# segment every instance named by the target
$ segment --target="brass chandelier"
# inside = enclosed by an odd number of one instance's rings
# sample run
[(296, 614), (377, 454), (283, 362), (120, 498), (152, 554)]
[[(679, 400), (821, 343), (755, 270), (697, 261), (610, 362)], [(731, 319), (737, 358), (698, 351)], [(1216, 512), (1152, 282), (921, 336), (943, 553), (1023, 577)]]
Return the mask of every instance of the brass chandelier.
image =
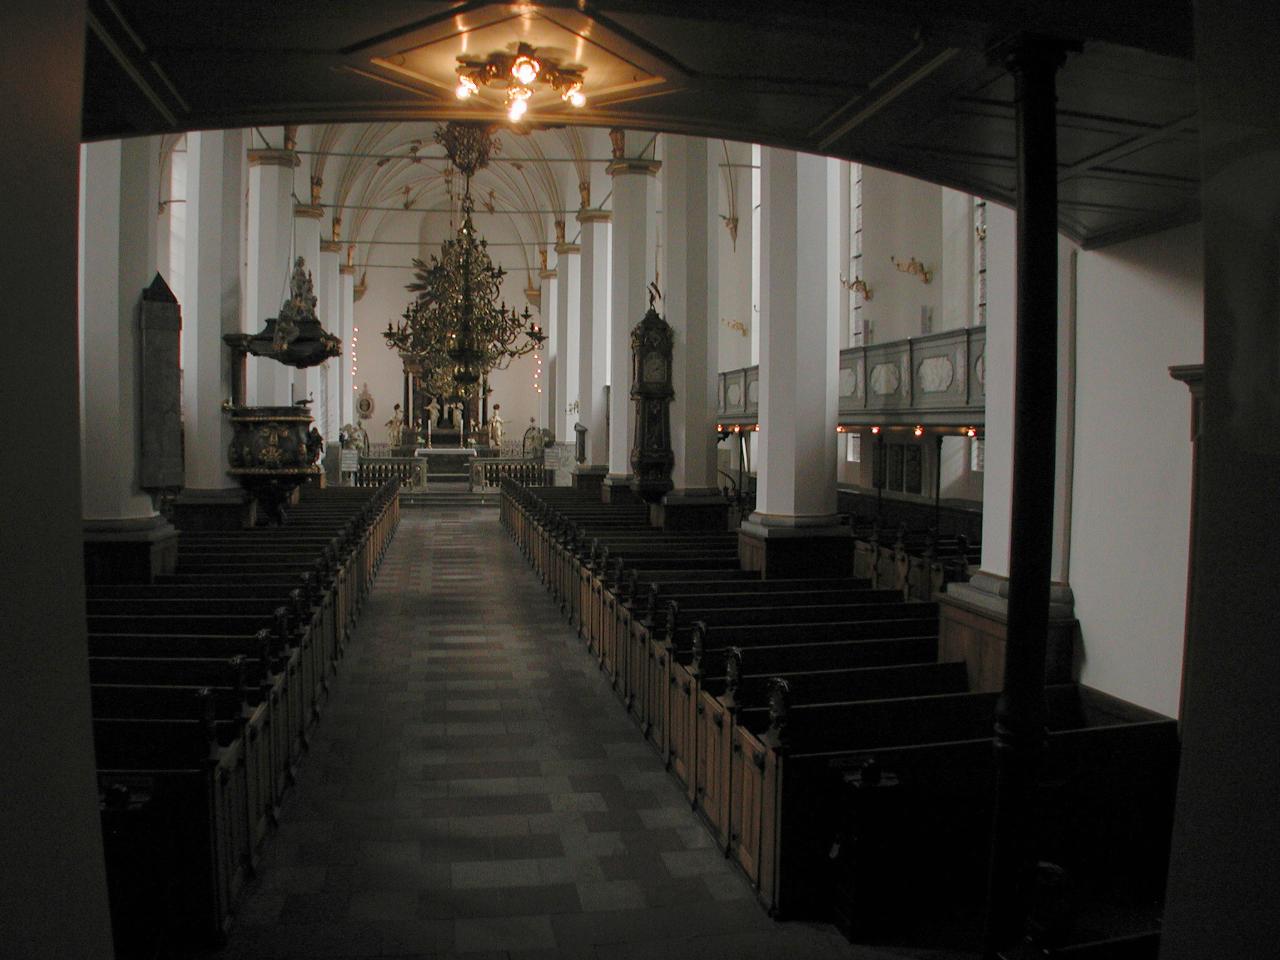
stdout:
[(584, 68), (563, 66), (541, 54), (529, 43), (519, 42), (515, 53), (494, 53), (482, 60), (460, 56), (457, 70), (458, 82), (455, 92), (458, 99), (465, 100), (478, 93), (481, 87), (505, 88), (505, 103), (508, 119), (517, 124), (525, 115), (537, 84), (548, 86), (560, 95), (561, 100), (573, 107), (582, 108), (587, 101), (583, 90)]
[(466, 177), (461, 206), (462, 222), (455, 235), (442, 243), (439, 255), (431, 255), (429, 262), (413, 258), (415, 281), (406, 288), (416, 294), (396, 324), (389, 323), (383, 335), (390, 347), (398, 352), (408, 367), (418, 371), (432, 393), (467, 395), (492, 369), (504, 369), (514, 359), (533, 351), (545, 338), (527, 308), (520, 314), (499, 299), (505, 271), (491, 262), (485, 239), (477, 235), (472, 218), (473, 206), (470, 190), (471, 175), (486, 166), (497, 145), (489, 127), (450, 122), (435, 133), (435, 140), (444, 147), (453, 165)]

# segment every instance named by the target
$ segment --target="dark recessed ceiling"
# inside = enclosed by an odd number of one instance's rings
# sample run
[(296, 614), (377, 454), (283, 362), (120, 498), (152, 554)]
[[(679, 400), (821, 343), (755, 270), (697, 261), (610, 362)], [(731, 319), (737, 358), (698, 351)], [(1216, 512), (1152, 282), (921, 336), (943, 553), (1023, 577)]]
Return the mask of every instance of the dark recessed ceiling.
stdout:
[(482, 55), (525, 36), (565, 51), (587, 67), (588, 107), (572, 112), (555, 100), (533, 103), (543, 121), (672, 131), (753, 141), (858, 160), (1010, 203), (1014, 200), (1013, 87), (990, 53), (1025, 30), (1060, 38), (1074, 49), (1059, 75), (1060, 227), (1066, 235), (1095, 246), (1198, 217), (1197, 125), (1190, 3), (1156, 0), (993, 3), (971, 0), (821, 3), (802, 0), (697, 4), (672, 0), (613, 0), (519, 4), (323, 0), (188, 2), (184, 0), (90, 0), (83, 134), (90, 139), (205, 128), (330, 121), (500, 119), (492, 101), (459, 102), (450, 93), (457, 54)]

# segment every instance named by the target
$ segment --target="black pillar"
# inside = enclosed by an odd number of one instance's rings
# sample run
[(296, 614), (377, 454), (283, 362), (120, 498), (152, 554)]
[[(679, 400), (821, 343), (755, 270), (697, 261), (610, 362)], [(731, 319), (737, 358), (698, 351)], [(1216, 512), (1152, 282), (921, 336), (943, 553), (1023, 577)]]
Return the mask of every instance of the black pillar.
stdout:
[(1017, 248), (1016, 339), (1010, 560), (1005, 681), (996, 709), (995, 742), (997, 775), (984, 949), (990, 957), (1021, 938), (1035, 881), (1033, 849), (1035, 783), (1046, 740), (1044, 678), (1052, 555), (1057, 367), (1057, 201), (1055, 74), (1063, 59), (1061, 47), (1044, 39), (1021, 37), (1006, 61), (1015, 82), (1017, 166)]

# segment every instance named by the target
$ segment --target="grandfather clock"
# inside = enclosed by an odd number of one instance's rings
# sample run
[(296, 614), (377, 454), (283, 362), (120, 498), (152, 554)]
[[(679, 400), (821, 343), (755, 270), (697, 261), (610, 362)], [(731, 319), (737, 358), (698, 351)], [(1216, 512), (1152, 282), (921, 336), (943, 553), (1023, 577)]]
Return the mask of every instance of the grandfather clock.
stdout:
[(671, 475), (674, 465), (674, 452), (671, 445), (670, 404), (674, 394), (672, 379), (673, 336), (671, 326), (657, 314), (654, 304), (657, 288), (650, 284), (650, 308), (631, 334), (631, 345), (633, 362), (631, 396), (635, 402), (635, 426), (631, 460), (633, 475), (631, 486), (634, 493), (646, 502), (657, 503), (672, 487)]

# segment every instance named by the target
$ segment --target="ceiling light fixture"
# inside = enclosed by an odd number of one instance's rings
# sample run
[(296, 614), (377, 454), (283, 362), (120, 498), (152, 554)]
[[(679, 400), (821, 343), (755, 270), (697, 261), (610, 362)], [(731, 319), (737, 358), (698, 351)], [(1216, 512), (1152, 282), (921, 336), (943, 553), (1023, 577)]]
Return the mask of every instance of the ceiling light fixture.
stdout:
[(457, 70), (458, 82), (455, 92), (458, 99), (465, 100), (478, 93), (481, 87), (505, 89), (505, 105), (509, 121), (519, 123), (528, 112), (529, 102), (535, 92), (535, 84), (545, 84), (560, 95), (561, 100), (575, 108), (584, 107), (587, 99), (583, 87), (584, 67), (564, 67), (542, 55), (531, 45), (521, 42), (514, 53), (492, 53), (484, 61), (459, 56)]

